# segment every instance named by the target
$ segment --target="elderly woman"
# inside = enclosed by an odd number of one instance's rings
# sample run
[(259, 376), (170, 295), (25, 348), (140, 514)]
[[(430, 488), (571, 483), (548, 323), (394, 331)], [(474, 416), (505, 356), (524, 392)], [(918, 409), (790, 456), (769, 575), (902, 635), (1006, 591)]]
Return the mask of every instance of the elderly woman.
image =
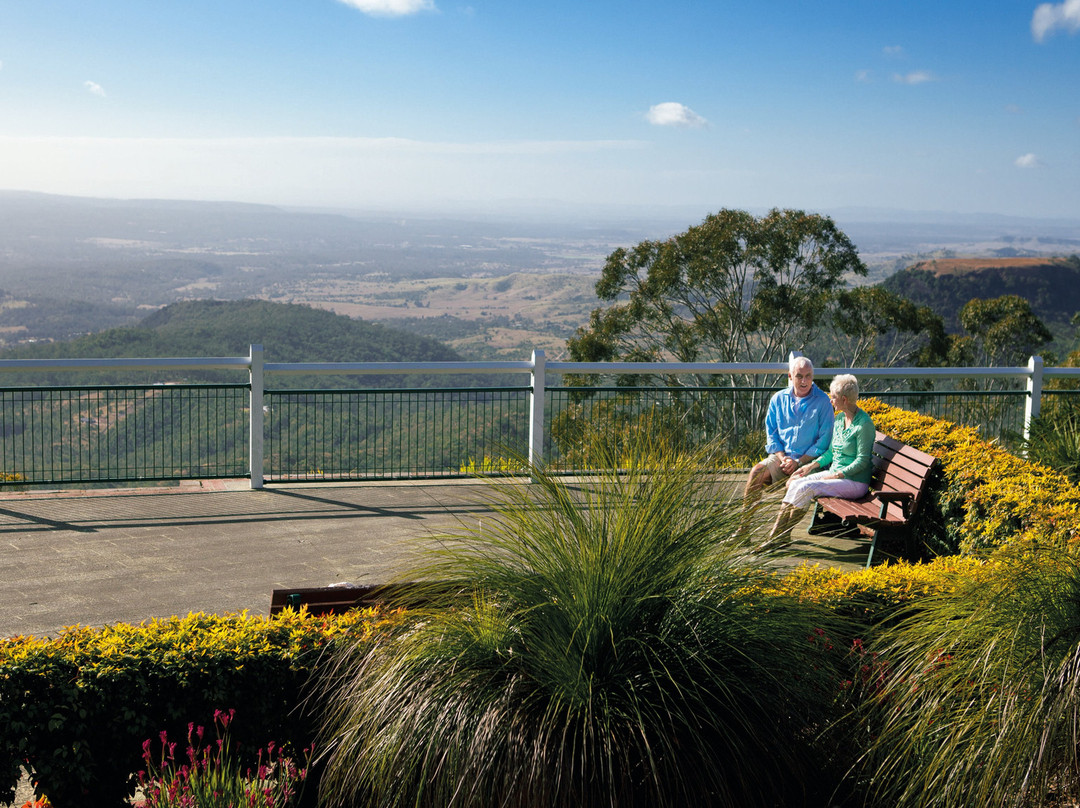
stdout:
[(795, 470), (787, 481), (787, 489), (766, 547), (790, 543), (791, 530), (803, 516), (811, 502), (819, 496), (828, 496), (855, 499), (866, 494), (873, 470), (871, 453), (875, 438), (875, 427), (870, 417), (857, 406), (859, 392), (857, 379), (853, 375), (843, 374), (835, 377), (830, 386), (829, 398), (836, 411), (843, 416), (835, 418), (830, 448), (818, 458)]

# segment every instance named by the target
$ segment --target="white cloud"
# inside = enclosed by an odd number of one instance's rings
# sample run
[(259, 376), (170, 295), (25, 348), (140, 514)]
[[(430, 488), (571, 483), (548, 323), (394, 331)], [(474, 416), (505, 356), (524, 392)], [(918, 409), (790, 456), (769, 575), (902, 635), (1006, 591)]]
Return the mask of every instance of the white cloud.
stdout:
[(88, 80), (84, 82), (85, 89), (92, 94), (102, 97), (107, 96), (102, 86), (92, 81)]
[(1071, 33), (1075, 33), (1080, 30), (1080, 0), (1065, 0), (1059, 4), (1048, 3), (1041, 4), (1035, 9), (1031, 22), (1032, 34), (1036, 42), (1041, 42), (1050, 34), (1059, 29), (1064, 29)]
[(1034, 153), (1028, 153), (1023, 155), (1022, 155), (1015, 160), (1015, 165), (1019, 168), (1039, 168), (1042, 164)]
[(687, 106), (677, 102), (664, 102), (651, 107), (646, 115), (648, 122), (658, 126), (669, 126), (693, 128), (700, 128), (707, 125), (707, 121)]
[(393, 17), (404, 16), (424, 11), (435, 10), (435, 4), (430, 0), (339, 0), (339, 1), (364, 13), (372, 16)]
[(894, 74), (892, 79), (896, 82), (910, 85), (914, 85), (936, 81), (936, 77), (930, 71), (918, 70), (903, 74)]
[(856, 70), (855, 81), (862, 83), (871, 83), (873, 80), (871, 71), (867, 69)]
[(1013, 114), (1022, 114), (1023, 110), (1019, 105), (1013, 104), (1007, 104), (1004, 109), (1006, 113)]
[(883, 48), (883, 54), (888, 57), (899, 57), (904, 54), (904, 50), (902, 46), (896, 45), (894, 46), (887, 46)]

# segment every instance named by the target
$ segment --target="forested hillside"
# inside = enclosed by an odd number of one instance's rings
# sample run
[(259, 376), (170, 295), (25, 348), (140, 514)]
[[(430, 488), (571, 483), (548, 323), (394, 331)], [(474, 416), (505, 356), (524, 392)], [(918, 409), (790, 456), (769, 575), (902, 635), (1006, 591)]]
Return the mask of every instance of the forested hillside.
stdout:
[[(0, 358), (86, 358), (247, 356), (251, 344), (263, 344), (267, 362), (455, 361), (462, 359), (456, 352), (435, 340), (303, 305), (275, 303), (259, 300), (223, 301), (206, 300), (175, 303), (151, 314), (136, 326), (111, 329), (69, 341), (19, 346), (0, 352)], [(3, 384), (12, 384), (12, 375), (5, 375)]]
[(1030, 302), (1033, 312), (1049, 325), (1067, 323), (1080, 309), (1080, 257), (1075, 255), (1065, 258), (993, 258), (939, 259), (920, 262), (895, 274), (883, 282), (882, 286), (920, 305), (928, 305), (944, 318), (949, 330), (958, 330), (957, 316), (961, 307), (973, 298), (990, 299), (1010, 294), (1020, 296)]
[(267, 361), (284, 362), (313, 361), (449, 361), (461, 359), (455, 352), (434, 340), (302, 305), (274, 303), (258, 300), (224, 301), (205, 300), (176, 303), (154, 312), (135, 326), (108, 330), (65, 342), (21, 346), (2, 352), (3, 358), (179, 356), (246, 356), (250, 344), (264, 344)]

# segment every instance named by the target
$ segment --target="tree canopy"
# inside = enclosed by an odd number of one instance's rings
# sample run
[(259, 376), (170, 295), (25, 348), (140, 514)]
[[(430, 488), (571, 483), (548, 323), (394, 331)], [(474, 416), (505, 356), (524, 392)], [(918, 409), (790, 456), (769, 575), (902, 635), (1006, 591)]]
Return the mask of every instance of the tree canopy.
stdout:
[(935, 366), (945, 359), (950, 345), (943, 318), (927, 306), (918, 306), (909, 300), (881, 286), (862, 286), (838, 292), (831, 320), (833, 329), (831, 345), (838, 355), (830, 356), (842, 367), (910, 365), (915, 366)]
[(1030, 357), (1052, 340), (1053, 336), (1025, 299), (1016, 295), (1005, 295), (992, 299), (971, 299), (959, 310), (959, 319), (967, 335), (954, 339), (949, 356), (950, 362), (957, 365), (996, 366), (1025, 365)]
[(790, 349), (801, 349), (828, 319), (831, 302), (850, 275), (865, 275), (867, 271), (851, 241), (829, 217), (796, 210), (773, 210), (761, 218), (740, 210), (723, 209), (682, 233), (663, 241), (646, 240), (631, 249), (619, 248), (608, 257), (595, 292), (609, 306), (593, 311), (587, 326), (580, 328), (567, 344), (574, 361), (780, 361)]

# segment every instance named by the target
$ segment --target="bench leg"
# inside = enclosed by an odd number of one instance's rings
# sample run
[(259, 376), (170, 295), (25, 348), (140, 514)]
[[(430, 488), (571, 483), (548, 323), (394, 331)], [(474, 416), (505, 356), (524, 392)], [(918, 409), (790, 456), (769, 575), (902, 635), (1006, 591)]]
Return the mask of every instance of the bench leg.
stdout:
[(807, 531), (811, 535), (822, 535), (834, 538), (857, 538), (861, 535), (857, 524), (847, 524), (833, 513), (826, 511), (819, 505), (814, 504), (813, 517)]
[(871, 567), (876, 545), (881, 532), (880, 528), (874, 531), (870, 545), (867, 561), (865, 566), (868, 570)]
[(826, 523), (826, 518), (820, 505), (815, 503), (812, 518), (807, 532), (811, 535), (819, 535), (828, 531), (829, 527)]

